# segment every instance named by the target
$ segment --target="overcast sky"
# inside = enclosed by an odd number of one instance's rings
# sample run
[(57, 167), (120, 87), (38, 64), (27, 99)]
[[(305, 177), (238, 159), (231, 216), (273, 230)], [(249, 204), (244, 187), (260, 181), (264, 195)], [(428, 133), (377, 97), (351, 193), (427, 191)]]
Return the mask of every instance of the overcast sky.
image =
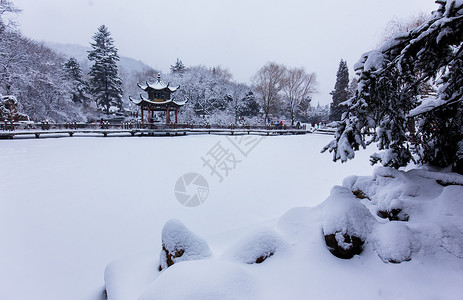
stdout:
[(137, 59), (165, 73), (178, 57), (188, 66), (201, 64), (210, 67), (219, 65), (229, 69), (237, 81), (249, 83), (251, 77), (263, 65), (270, 60), (290, 67), (303, 66), (306, 70), (317, 74), (320, 93), (314, 97), (314, 103), (328, 104), (331, 100), (329, 93), (334, 87), (336, 72), (341, 58), (346, 59), (352, 76), (352, 67), (363, 53), (370, 50), (376, 46), (386, 24), (394, 18), (403, 18), (423, 12), (428, 14), (438, 7), (433, 0), (268, 0), (163, 0), (12, 0), (23, 11), (18, 18), (20, 28), (25, 35), (36, 40), (77, 44), (88, 46), (98, 26), (104, 24), (108, 26), (121, 55)]

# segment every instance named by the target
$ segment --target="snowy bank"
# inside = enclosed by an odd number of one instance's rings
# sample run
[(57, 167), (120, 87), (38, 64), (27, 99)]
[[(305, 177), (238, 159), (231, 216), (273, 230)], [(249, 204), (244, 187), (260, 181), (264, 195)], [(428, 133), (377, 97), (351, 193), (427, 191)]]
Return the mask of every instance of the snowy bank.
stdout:
[[(329, 197), (322, 203), (314, 207), (295, 207), (276, 220), (266, 222), (270, 227), (254, 229), (237, 241), (231, 242), (222, 254), (212, 246), (211, 251), (216, 254), (205, 260), (181, 261), (160, 272), (152, 265), (154, 253), (140, 254), (138, 261), (133, 257), (123, 258), (109, 265), (105, 277), (110, 278), (106, 285), (110, 299), (126, 299), (124, 295), (137, 295), (140, 300), (169, 299), (303, 299), (312, 298), (335, 299), (455, 299), (463, 294), (463, 203), (460, 198), (463, 193), (463, 176), (451, 173), (434, 172), (416, 169), (405, 172), (379, 166), (371, 176), (352, 176), (345, 179), (342, 186), (334, 186)], [(176, 220), (168, 226), (176, 230), (169, 230), (174, 240), (185, 240), (188, 245), (192, 239), (188, 230)], [(343, 256), (333, 251), (333, 241), (342, 252), (357, 246), (356, 252)], [(146, 272), (149, 263), (152, 272)], [(128, 287), (123, 291), (117, 292), (122, 287)], [(209, 248), (201, 247), (207, 253)], [(134, 285), (133, 278), (139, 281)], [(130, 279), (120, 275), (127, 274)], [(354, 245), (357, 238), (360, 242)]]

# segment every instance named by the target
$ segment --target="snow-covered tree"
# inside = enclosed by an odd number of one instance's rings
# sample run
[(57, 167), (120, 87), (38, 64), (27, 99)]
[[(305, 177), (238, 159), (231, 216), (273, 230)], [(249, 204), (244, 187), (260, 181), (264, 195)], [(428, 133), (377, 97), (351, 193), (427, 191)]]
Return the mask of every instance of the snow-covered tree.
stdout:
[(338, 70), (336, 76), (336, 81), (334, 89), (330, 94), (332, 95), (332, 102), (330, 108), (330, 120), (337, 121), (341, 120), (342, 114), (348, 109), (341, 104), (349, 99), (349, 94), (348, 90), (349, 82), (349, 73), (346, 61), (341, 59)]
[(416, 15), (410, 17), (404, 18), (399, 18), (395, 17), (390, 21), (387, 24), (381, 35), (380, 40), (378, 47), (382, 46), (386, 42), (394, 37), (397, 33), (404, 32), (408, 32), (416, 28), (424, 23), (428, 20), (428, 15), (422, 12), (421, 12)]
[(259, 103), (264, 114), (264, 121), (268, 123), (270, 115), (276, 113), (281, 105), (281, 97), (280, 93), (283, 87), (286, 71), (286, 67), (272, 62), (270, 62), (265, 65), (253, 76), (251, 80), (253, 83), (255, 92), (257, 93)]
[(71, 100), (72, 90), (72, 82), (67, 76), (63, 67), (66, 59), (47, 47), (24, 37), (17, 31), (6, 31), (1, 34), (3, 38), (0, 44), (0, 93), (4, 95), (14, 95), (18, 101), (18, 109), (30, 116), (32, 120), (39, 121), (47, 119), (58, 122), (73, 121), (84, 121), (95, 113), (91, 108), (85, 108)]
[(181, 76), (185, 73), (186, 69), (186, 68), (182, 61), (178, 58), (177, 59), (175, 64), (170, 66), (170, 69), (171, 73), (177, 75)]
[(350, 82), (349, 84), (348, 91), (348, 95), (349, 95), (348, 99), (353, 98), (351, 97), (355, 96), (355, 93), (358, 88), (358, 81), (357, 77), (353, 77)]
[(321, 106), (320, 104), (316, 104), (318, 105), (314, 107), (310, 107), (310, 110), (308, 111), (306, 121), (312, 124), (315, 124), (323, 122), (327, 122), (329, 119), (330, 112), (329, 105)]
[[(463, 97), (463, 2), (459, 0), (438, 0), (439, 7), (426, 22), (414, 29), (404, 33), (397, 34), (378, 49), (364, 54), (354, 68), (359, 76), (359, 83), (355, 96), (349, 100), (348, 111), (344, 119), (338, 123), (338, 129), (334, 140), (323, 149), (333, 151), (333, 159), (344, 161), (354, 158), (354, 151), (372, 142), (378, 143), (378, 148), (385, 151), (372, 155), (372, 163), (379, 162), (386, 166), (398, 167), (406, 165), (412, 158), (412, 154), (416, 154), (418, 163), (426, 163), (441, 167), (453, 165), (456, 172), (463, 173), (460, 154), (463, 137), (462, 101)], [(437, 95), (424, 97), (420, 94), (422, 90), (420, 86), (428, 82), (432, 79), (437, 88)], [(374, 133), (368, 141), (366, 136), (372, 129)], [(412, 146), (409, 141), (415, 141)]]
[(75, 58), (71, 57), (64, 65), (65, 70), (66, 74), (66, 78), (71, 82), (72, 96), (72, 100), (77, 103), (86, 103), (90, 99), (87, 95), (88, 89), (88, 84), (84, 81), (81, 68), (79, 64)]
[(241, 104), (239, 114), (240, 117), (254, 117), (258, 116), (260, 108), (260, 107), (253, 92), (249, 90), (241, 101)]
[(299, 104), (297, 110), (297, 119), (303, 122), (307, 122), (311, 109), (311, 103), (312, 99), (309, 95), (309, 97), (303, 99)]
[(0, 34), (11, 28), (15, 27), (15, 23), (8, 19), (7, 16), (10, 14), (16, 14), (20, 12), (21, 10), (15, 6), (13, 2), (9, 0), (0, 0)]
[(290, 68), (285, 72), (282, 89), (284, 94), (284, 110), (288, 113), (291, 120), (291, 126), (295, 123), (297, 116), (301, 114), (303, 109), (307, 107), (307, 101), (311, 99), (311, 95), (315, 93), (317, 84), (315, 73), (308, 73), (302, 68)]
[(118, 69), (117, 62), (119, 61), (118, 50), (114, 45), (114, 41), (108, 29), (105, 25), (101, 25), (93, 37), (94, 42), (90, 43), (93, 49), (94, 50), (89, 51), (88, 59), (94, 63), (89, 72), (90, 78), (90, 90), (95, 99), (96, 103), (106, 111), (106, 113), (109, 113), (110, 107), (114, 106), (120, 109), (122, 108), (122, 96), (123, 92), (121, 87), (122, 81), (118, 74)]

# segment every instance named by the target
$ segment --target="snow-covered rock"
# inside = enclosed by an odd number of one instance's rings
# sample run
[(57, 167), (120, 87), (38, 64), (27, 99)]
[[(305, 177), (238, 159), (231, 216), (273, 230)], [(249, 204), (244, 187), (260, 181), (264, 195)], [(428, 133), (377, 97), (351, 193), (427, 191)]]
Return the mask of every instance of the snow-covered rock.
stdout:
[(330, 196), (321, 205), (323, 212), (322, 225), (325, 241), (331, 253), (340, 258), (350, 258), (356, 254), (360, 254), (364, 243), (373, 229), (376, 222), (375, 218), (371, 214), (369, 210), (355, 197), (349, 189), (339, 186), (335, 186), (331, 191)]
[(207, 243), (204, 239), (193, 233), (184, 226), (184, 224), (177, 220), (173, 219), (166, 223), (162, 231), (162, 250), (160, 256), (160, 264), (159, 269), (163, 270), (171, 266), (176, 263), (184, 261), (203, 259), (211, 256), (211, 252)]
[(270, 228), (261, 228), (251, 233), (224, 252), (223, 258), (227, 260), (235, 261), (247, 264), (261, 263), (262, 262), (286, 248), (286, 244), (280, 235)]

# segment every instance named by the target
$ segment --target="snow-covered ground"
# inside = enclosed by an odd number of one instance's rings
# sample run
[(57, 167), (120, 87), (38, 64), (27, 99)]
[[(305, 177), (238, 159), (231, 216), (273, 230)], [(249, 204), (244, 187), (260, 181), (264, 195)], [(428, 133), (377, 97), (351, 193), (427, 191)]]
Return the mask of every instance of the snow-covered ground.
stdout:
[[(323, 206), (311, 209), (325, 200), (334, 185), (341, 185), (345, 177), (352, 175), (368, 176), (374, 172), (368, 161), (369, 151), (360, 152), (357, 159), (346, 164), (332, 163), (330, 154), (320, 154), (320, 150), (332, 137), (319, 135), (259, 137), (234, 137), (203, 135), (175, 137), (83, 137), (0, 141), (0, 299), (59, 299), (94, 300), (103, 298), (105, 267), (110, 264), (106, 274), (114, 296), (120, 299), (147, 299), (180, 297), (182, 291), (199, 292), (222, 292), (232, 288), (228, 294), (237, 298), (286, 299), (314, 298), (399, 299), (455, 299), (463, 294), (463, 260), (449, 254), (448, 250), (432, 254), (420, 252), (419, 258), (399, 264), (384, 263), (373, 249), (349, 260), (342, 260), (331, 255), (324, 244), (320, 228)], [(157, 279), (163, 226), (171, 219), (179, 220), (208, 243), (212, 254), (210, 259), (180, 263), (168, 268)], [(191, 172), (201, 174), (209, 184), (208, 198), (199, 207), (185, 207), (177, 201), (174, 189), (180, 177)], [(386, 229), (376, 225), (371, 231), (385, 238), (368, 241), (368, 245), (382, 250), (383, 257), (406, 253), (389, 246), (393, 238), (387, 235), (396, 231), (405, 239), (411, 236), (405, 228)], [(258, 241), (279, 252), (261, 264), (247, 265), (247, 249), (259, 249), (252, 241)], [(344, 185), (351, 187), (361, 186), (367, 194), (374, 189), (367, 179), (350, 179)], [(211, 164), (220, 156), (228, 168), (228, 172), (218, 167), (215, 174), (205, 161)], [(457, 237), (462, 228), (447, 228)], [(437, 238), (439, 228), (434, 226), (431, 231)], [(418, 187), (406, 192), (418, 194)]]

